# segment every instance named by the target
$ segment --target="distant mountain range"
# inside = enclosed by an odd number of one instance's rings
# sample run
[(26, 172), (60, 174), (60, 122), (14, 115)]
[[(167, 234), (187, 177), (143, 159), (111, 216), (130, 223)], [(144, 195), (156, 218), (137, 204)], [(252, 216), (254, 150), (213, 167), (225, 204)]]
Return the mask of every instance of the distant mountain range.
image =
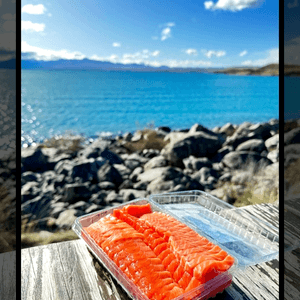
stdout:
[(270, 64), (260, 68), (243, 68), (245, 67), (227, 68), (222, 70), (218, 70), (213, 73), (220, 73), (232, 75), (252, 75), (271, 76), (278, 76), (279, 74), (279, 64)]
[(9, 59), (11, 60), (4, 61), (0, 61), (0, 69), (15, 69), (16, 67), (16, 59)]
[[(279, 72), (279, 64), (270, 64), (260, 68), (256, 67), (247, 68), (243, 67), (221, 68), (171, 68), (167, 66), (153, 67), (142, 64), (128, 64), (114, 63), (102, 61), (97, 61), (88, 59), (78, 60), (67, 60), (63, 59), (52, 61), (46, 61), (30, 59), (21, 59), (21, 69), (31, 69), (54, 70), (91, 70), (114, 71), (124, 71), (147, 72), (182, 72), (211, 73), (218, 73), (240, 75), (263, 75), (278, 76)], [(300, 76), (300, 66), (296, 65), (285, 65), (285, 70), (284, 72), (286, 76)], [(16, 69), (16, 59), (11, 59), (7, 61), (0, 61), (0, 69)]]
[(128, 64), (114, 63), (102, 61), (97, 61), (88, 59), (78, 60), (68, 60), (62, 59), (54, 61), (45, 61), (29, 59), (22, 59), (21, 64), (22, 69), (36, 69), (59, 70), (72, 70), (92, 70), (115, 71), (143, 71), (150, 72), (148, 71), (157, 72), (212, 72), (220, 68), (208, 68), (210, 69), (202, 68), (171, 68), (167, 66), (163, 66), (157, 67), (147, 66), (143, 64)]

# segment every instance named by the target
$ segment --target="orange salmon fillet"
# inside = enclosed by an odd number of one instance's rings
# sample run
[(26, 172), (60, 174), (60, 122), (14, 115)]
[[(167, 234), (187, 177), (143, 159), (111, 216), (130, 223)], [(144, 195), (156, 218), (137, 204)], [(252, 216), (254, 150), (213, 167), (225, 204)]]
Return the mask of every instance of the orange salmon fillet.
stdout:
[[(120, 209), (115, 209), (112, 214), (108, 215), (84, 229), (109, 257), (140, 290), (151, 300), (171, 300), (187, 292), (194, 290), (187, 299), (191, 299), (201, 293), (200, 286), (219, 274), (228, 270), (234, 264), (234, 259), (218, 246), (214, 244), (174, 218), (160, 212), (152, 212), (150, 204), (145, 205), (127, 205)], [(222, 287), (224, 289), (229, 283)]]

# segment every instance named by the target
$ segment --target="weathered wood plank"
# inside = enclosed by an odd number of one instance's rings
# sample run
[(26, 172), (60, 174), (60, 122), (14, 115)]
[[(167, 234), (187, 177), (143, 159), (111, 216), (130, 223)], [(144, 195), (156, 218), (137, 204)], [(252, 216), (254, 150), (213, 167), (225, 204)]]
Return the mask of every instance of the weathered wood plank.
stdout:
[(12, 252), (8, 252), (0, 254), (0, 299), (3, 300), (12, 300), (16, 299), (16, 251), (10, 251)]
[[(92, 262), (92, 258), (86, 249), (81, 246), (78, 247), (76, 241), (73, 243), (66, 242), (47, 246), (35, 247), (22, 250), (22, 299), (74, 299), (78, 300), (83, 299), (87, 300), (98, 299), (108, 299), (100, 289), (98, 283), (98, 277)], [(26, 272), (25, 265), (28, 266)]]
[(300, 291), (300, 284), (299, 286), (300, 280), (300, 248), (297, 249), (289, 252), (285, 252), (284, 259), (284, 268), (285, 276), (284, 285), (285, 299), (288, 300), (299, 299)]

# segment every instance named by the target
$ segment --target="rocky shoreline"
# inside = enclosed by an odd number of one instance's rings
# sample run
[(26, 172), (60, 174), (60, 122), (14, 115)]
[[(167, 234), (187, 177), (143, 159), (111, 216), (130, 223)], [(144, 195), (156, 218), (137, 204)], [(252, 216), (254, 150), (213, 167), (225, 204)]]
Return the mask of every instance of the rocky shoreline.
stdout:
[(77, 137), (52, 141), (22, 149), (21, 207), (23, 228), (31, 227), (36, 231), (45, 230), (51, 232), (70, 229), (76, 217), (138, 198), (147, 197), (152, 194), (174, 191), (199, 190), (206, 191), (229, 203), (239, 206), (248, 203), (239, 203), (239, 197), (249, 192), (250, 184), (256, 178), (256, 185), (251, 197), (255, 195), (263, 200), (264, 195), (270, 193), (268, 189), (272, 185), (275, 202), (278, 197), (278, 135), (279, 125), (278, 120), (273, 119), (266, 123), (254, 124), (246, 122), (240, 125), (227, 124), (210, 130), (197, 123), (189, 129), (174, 131), (167, 127), (141, 130), (113, 138), (97, 138), (87, 145), (82, 145)]

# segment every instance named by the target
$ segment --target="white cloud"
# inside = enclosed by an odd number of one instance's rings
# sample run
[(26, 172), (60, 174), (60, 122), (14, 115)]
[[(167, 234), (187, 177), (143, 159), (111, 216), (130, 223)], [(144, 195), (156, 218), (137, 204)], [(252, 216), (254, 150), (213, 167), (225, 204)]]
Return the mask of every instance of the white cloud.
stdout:
[(117, 42), (115, 42), (111, 45), (114, 47), (121, 47), (121, 44)]
[(166, 40), (166, 39), (171, 37), (171, 28), (167, 27), (168, 28), (163, 29), (161, 35), (161, 39), (162, 41)]
[(205, 9), (212, 10), (225, 10), (234, 11), (232, 12), (240, 11), (244, 9), (250, 8), (258, 4), (262, 0), (219, 0), (215, 3), (212, 1), (205, 1), (204, 4)]
[(221, 57), (226, 55), (226, 52), (224, 51), (218, 51), (211, 50), (207, 51), (203, 54), (207, 57), (210, 58), (214, 56), (217, 57)]
[(22, 41), (21, 45), (21, 49), (22, 53), (31, 53), (31, 58), (38, 60), (47, 60), (68, 59), (82, 59), (87, 57), (81, 53), (77, 51), (71, 52), (67, 50), (58, 50), (60, 51), (55, 50), (45, 49), (38, 47), (29, 45), (26, 41)]
[(207, 1), (205, 2), (204, 3), (205, 9), (212, 9), (212, 8), (214, 5), (213, 1)]
[(160, 54), (160, 51), (158, 50), (154, 51), (151, 53), (151, 56), (156, 57)]
[(251, 66), (255, 67), (255, 66), (259, 67), (264, 66), (270, 64), (278, 63), (279, 61), (279, 50), (280, 49), (276, 48), (266, 51), (266, 53), (267, 57), (262, 59), (254, 60), (249, 60), (242, 62), (242, 65), (245, 66)]
[(242, 51), (239, 55), (241, 57), (245, 56), (248, 52), (246, 51), (248, 50), (246, 50)]
[(146, 49), (141, 52), (131, 53), (133, 54), (129, 53), (123, 54), (123, 59), (145, 59), (149, 58), (149, 50)]
[(174, 22), (170, 22), (166, 24), (167, 27), (171, 27), (175, 26), (175, 23)]
[(190, 49), (192, 48), (185, 50), (185, 53), (189, 55), (197, 55), (197, 50), (195, 49)]
[(163, 41), (171, 37), (171, 27), (175, 26), (175, 23), (173, 22), (168, 22), (170, 23), (166, 23), (164, 26), (166, 27), (162, 30), (161, 35), (161, 41)]
[(33, 23), (30, 21), (23, 21), (23, 19), (21, 22), (21, 26), (22, 30), (29, 31), (41, 32), (44, 31), (45, 27), (45, 24), (41, 23)]
[(165, 65), (171, 67), (171, 68), (180, 67), (184, 68), (187, 67), (187, 68), (206, 67), (212, 66), (212, 62), (208, 61), (196, 60), (166, 60), (168, 61), (164, 61), (162, 65)]
[(39, 14), (44, 14), (46, 10), (46, 9), (43, 4), (34, 5), (30, 4), (26, 4), (28, 5), (23, 6), (21, 12), (22, 10), (22, 13), (34, 14), (41, 15)]

